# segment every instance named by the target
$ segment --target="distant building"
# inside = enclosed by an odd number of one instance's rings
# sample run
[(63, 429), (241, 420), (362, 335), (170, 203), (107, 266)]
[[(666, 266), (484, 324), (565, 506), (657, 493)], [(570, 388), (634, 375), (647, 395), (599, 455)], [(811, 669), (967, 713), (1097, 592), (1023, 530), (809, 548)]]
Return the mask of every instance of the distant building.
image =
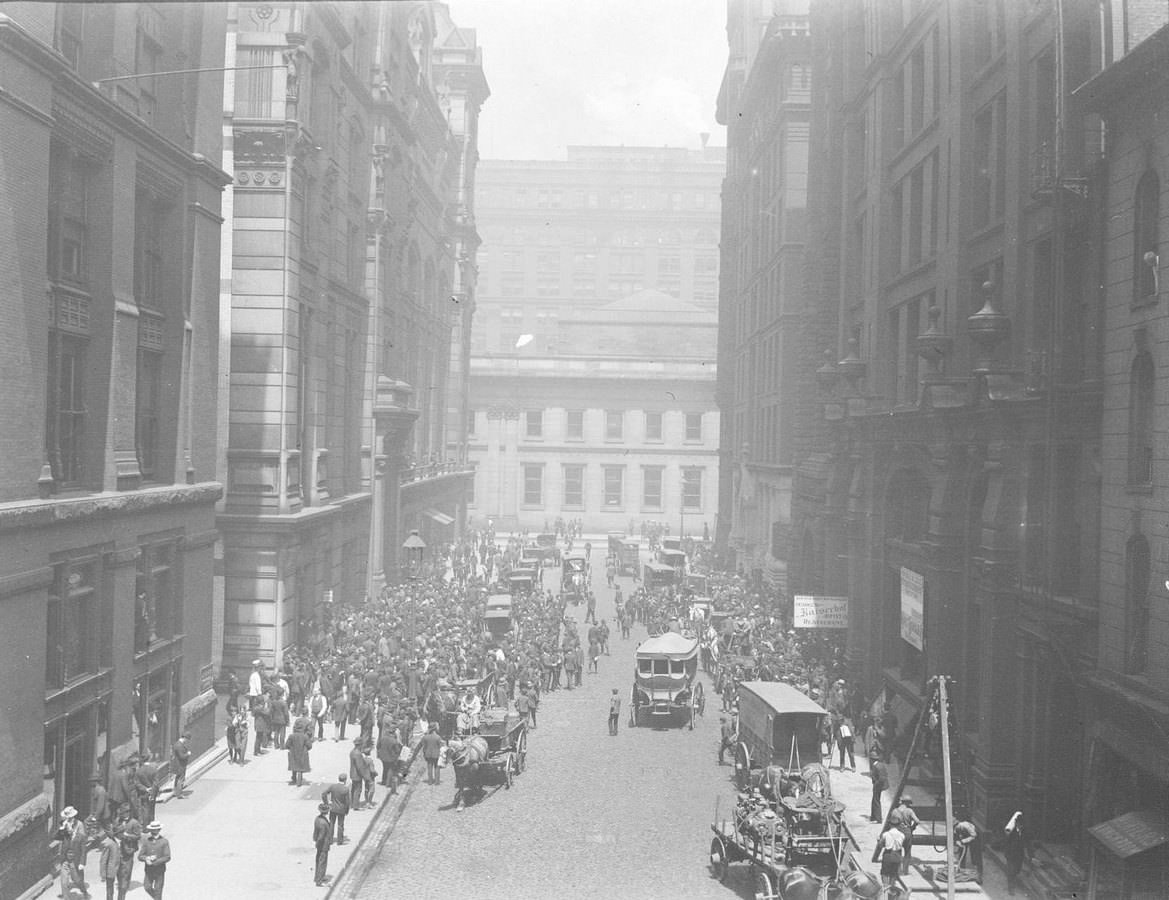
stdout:
[[(0, 156), (4, 216), (0, 217), (0, 353), (5, 370), (0, 415), (0, 667), (5, 691), (0, 766), (0, 899), (9, 900), (49, 884), (48, 834), (65, 805), (88, 813), (91, 775), (106, 781), (130, 753), (149, 753), (166, 763), (178, 734), (190, 729), (196, 754), (214, 743), (212, 587), (216, 483), (219, 241), (221, 190), (228, 177), (216, 167), (220, 151), (223, 8), (209, 5), (66, 4), (12, 3), (0, 11)], [(184, 77), (167, 74), (177, 69), (210, 69)]]
[(520, 334), (533, 334), (532, 350), (572, 353), (572, 347), (565, 347), (557, 324), (567, 309), (590, 309), (643, 290), (657, 290), (692, 305), (713, 310), (717, 301), (719, 196), (725, 156), (723, 147), (694, 151), (678, 148), (605, 147), (569, 147), (566, 161), (482, 161), (478, 174), (477, 215), (483, 242), (478, 255), (478, 316), (471, 343), (473, 356), (511, 352)]
[(719, 425), (714, 403), (716, 314), (654, 290), (644, 290), (590, 310), (566, 311), (559, 324), (566, 351), (554, 354), (526, 347), (505, 355), (482, 356), (472, 359), (470, 458), (476, 472), (470, 514), (480, 522), (492, 521), (498, 529), (541, 531), (559, 519), (581, 519), (587, 531), (637, 531), (648, 521), (668, 526), (671, 533), (702, 537), (714, 529), (717, 504), (717, 445)]

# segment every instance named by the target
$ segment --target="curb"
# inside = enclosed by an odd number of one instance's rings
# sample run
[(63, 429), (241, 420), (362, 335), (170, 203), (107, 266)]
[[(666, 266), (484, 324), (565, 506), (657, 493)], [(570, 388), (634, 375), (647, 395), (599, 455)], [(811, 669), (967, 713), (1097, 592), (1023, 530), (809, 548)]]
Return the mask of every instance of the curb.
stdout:
[(391, 804), (386, 801), (373, 817), (352, 849), (338, 874), (329, 883), (325, 899), (354, 896), (369, 874), (382, 848), (388, 840), (422, 776), (422, 768), (412, 769), (420, 748), (420, 741), (413, 744), (407, 775), (401, 784), (402, 789)]

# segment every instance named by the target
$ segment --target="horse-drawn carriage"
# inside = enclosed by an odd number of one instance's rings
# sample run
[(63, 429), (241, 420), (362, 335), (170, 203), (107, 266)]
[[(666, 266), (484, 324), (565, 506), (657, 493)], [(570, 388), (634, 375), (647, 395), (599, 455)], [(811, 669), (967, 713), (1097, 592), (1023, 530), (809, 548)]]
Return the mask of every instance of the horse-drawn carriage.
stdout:
[(470, 798), (473, 802), (483, 796), (486, 785), (497, 784), (510, 788), (514, 778), (524, 770), (526, 764), (527, 736), (525, 718), (503, 710), (484, 710), (479, 733), (450, 741), (449, 748), (456, 781), (455, 808), (462, 810)]
[(426, 699), (424, 713), (427, 720), (437, 722), (440, 735), (446, 740), (475, 730), (471, 714), (463, 710), (461, 702), (469, 690), (478, 698), (480, 705), (479, 718), (496, 703), (496, 676), (493, 671), (484, 676), (459, 680), (454, 682), (441, 681)]
[(517, 596), (528, 594), (539, 585), (539, 574), (535, 568), (528, 568), (520, 567), (512, 569), (508, 574), (507, 579), (508, 588), (510, 593)]
[(589, 584), (588, 561), (584, 553), (579, 551), (573, 551), (562, 558), (561, 592), (575, 603), (579, 604), (584, 597)]
[(639, 726), (644, 718), (660, 721), (683, 718), (693, 730), (695, 715), (701, 715), (704, 705), (703, 686), (696, 678), (698, 659), (698, 639), (670, 631), (658, 636), (649, 638), (637, 648), (635, 675), (630, 711), (631, 726)]

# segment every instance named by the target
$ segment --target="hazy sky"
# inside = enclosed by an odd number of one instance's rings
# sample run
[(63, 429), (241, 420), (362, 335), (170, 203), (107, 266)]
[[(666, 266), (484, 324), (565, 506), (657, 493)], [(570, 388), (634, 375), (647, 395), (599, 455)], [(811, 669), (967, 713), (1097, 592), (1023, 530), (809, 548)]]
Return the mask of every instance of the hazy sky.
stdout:
[(484, 159), (562, 159), (568, 144), (610, 144), (700, 147), (699, 133), (711, 132), (711, 145), (725, 145), (725, 130), (715, 122), (715, 104), (727, 55), (725, 0), (447, 0), (456, 24), (476, 29), (491, 94), (482, 112), (479, 148)]

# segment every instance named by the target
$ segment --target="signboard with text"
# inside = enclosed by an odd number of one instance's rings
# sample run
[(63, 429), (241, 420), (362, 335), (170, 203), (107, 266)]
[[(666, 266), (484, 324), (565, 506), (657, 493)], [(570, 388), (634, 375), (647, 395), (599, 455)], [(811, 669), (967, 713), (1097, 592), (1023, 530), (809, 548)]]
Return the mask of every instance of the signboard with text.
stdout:
[(901, 637), (908, 643), (919, 651), (923, 651), (923, 639), (924, 579), (922, 575), (903, 567), (899, 570), (901, 574), (901, 610), (900, 629)]
[(848, 629), (848, 598), (805, 595), (794, 595), (793, 628), (798, 628)]

